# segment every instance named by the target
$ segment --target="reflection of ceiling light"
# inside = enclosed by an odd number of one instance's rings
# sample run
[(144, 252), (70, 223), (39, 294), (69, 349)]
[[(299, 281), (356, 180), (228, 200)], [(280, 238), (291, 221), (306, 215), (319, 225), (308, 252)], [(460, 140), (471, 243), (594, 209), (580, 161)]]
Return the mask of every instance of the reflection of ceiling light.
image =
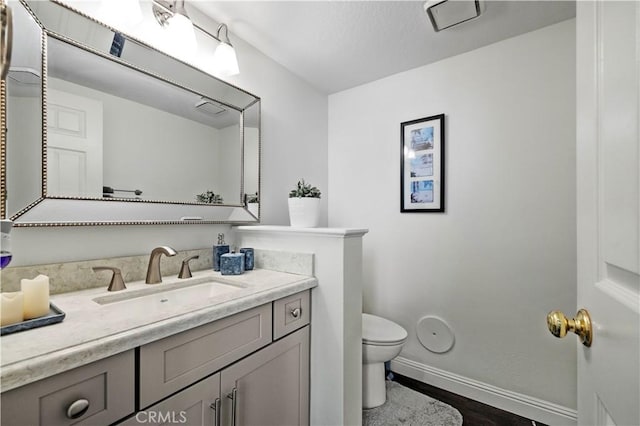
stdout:
[(479, 0), (429, 0), (424, 4), (424, 8), (436, 32), (459, 24), (478, 17), (481, 13)]
[(211, 115), (220, 115), (228, 111), (223, 106), (209, 99), (202, 97), (200, 101), (195, 104), (196, 108), (201, 111), (207, 113)]
[(171, 52), (177, 55), (183, 56), (189, 59), (195, 56), (197, 48), (194, 26), (188, 15), (184, 6), (184, 0), (169, 1), (159, 0), (153, 0), (153, 12), (156, 19), (161, 26), (167, 29), (168, 33), (168, 41)]

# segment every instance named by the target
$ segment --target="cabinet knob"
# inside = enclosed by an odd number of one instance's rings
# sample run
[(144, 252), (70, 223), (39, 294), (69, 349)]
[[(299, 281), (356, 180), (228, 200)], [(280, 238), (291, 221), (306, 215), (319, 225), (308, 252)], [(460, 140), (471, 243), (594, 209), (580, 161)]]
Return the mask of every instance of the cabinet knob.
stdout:
[(87, 411), (89, 409), (90, 403), (87, 399), (78, 399), (69, 405), (66, 411), (67, 418), (72, 419), (77, 419), (84, 415)]
[(299, 318), (301, 314), (301, 309), (299, 308), (295, 308), (290, 311), (290, 315), (294, 318)]

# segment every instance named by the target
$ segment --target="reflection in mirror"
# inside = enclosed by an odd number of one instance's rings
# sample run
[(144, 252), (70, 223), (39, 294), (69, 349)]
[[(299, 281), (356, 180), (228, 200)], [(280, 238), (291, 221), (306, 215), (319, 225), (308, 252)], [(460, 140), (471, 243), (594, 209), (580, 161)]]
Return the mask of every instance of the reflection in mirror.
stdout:
[(260, 103), (257, 102), (245, 110), (243, 115), (244, 125), (244, 162), (245, 166), (244, 181), (245, 202), (250, 213), (257, 218), (259, 217), (259, 210), (260, 164), (259, 160), (260, 156)]
[[(1, 201), (7, 205), (7, 215), (19, 226), (133, 223), (222, 223), (255, 222), (260, 216), (257, 201), (260, 185), (260, 99), (98, 23), (58, 3), (48, 1), (8, 0), (14, 11), (14, 57), (7, 81), (7, 196)], [(25, 4), (29, 5), (45, 29), (32, 17)]]
[[(47, 99), (47, 195), (71, 197), (108, 197), (194, 203), (241, 204), (240, 112), (205, 97), (54, 38), (48, 36), (47, 53), (48, 60)], [(203, 197), (209, 193), (216, 197)]]
[(41, 49), (42, 41), (42, 30), (30, 14), (21, 5), (12, 5), (13, 17), (13, 44), (12, 61), (6, 81), (7, 92), (6, 171), (8, 177), (6, 184), (5, 205), (7, 217), (11, 217), (27, 206), (40, 198), (42, 191), (42, 162), (41, 158), (42, 148), (42, 81), (41, 77), (42, 63)]

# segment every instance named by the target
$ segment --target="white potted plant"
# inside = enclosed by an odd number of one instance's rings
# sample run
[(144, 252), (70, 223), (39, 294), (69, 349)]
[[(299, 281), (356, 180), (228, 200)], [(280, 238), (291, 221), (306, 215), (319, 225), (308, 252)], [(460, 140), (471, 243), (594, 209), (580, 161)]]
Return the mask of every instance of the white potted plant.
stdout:
[(313, 227), (317, 227), (319, 223), (320, 200), (321, 194), (320, 190), (316, 187), (306, 183), (302, 178), (290, 192), (288, 201), (290, 221), (291, 227), (302, 227), (306, 228)]

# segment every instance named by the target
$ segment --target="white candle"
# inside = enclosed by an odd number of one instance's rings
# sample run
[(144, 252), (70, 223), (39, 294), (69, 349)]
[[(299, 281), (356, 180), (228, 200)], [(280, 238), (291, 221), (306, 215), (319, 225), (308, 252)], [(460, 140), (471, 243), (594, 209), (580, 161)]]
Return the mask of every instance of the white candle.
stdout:
[(23, 321), (23, 292), (13, 292), (11, 293), (0, 293), (0, 325), (3, 326), (16, 323)]
[(43, 275), (39, 275), (32, 280), (26, 279), (21, 279), (21, 288), (24, 295), (24, 318), (27, 319), (37, 318), (49, 314), (49, 277)]

